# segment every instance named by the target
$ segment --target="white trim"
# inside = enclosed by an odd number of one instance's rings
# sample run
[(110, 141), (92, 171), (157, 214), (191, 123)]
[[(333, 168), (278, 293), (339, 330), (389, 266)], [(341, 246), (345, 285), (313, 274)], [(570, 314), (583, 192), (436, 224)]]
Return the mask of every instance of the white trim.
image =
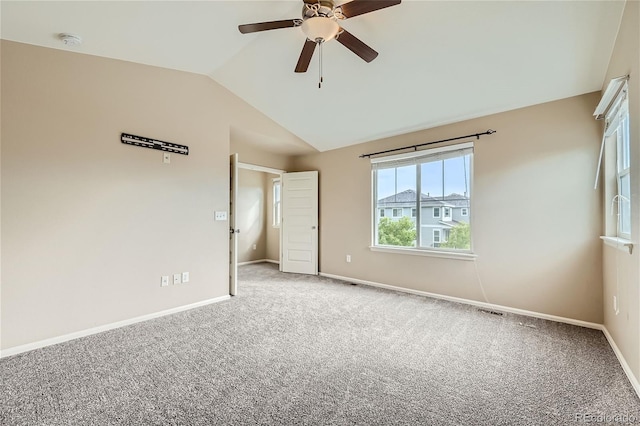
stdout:
[(402, 247), (382, 246), (369, 246), (370, 250), (376, 252), (381, 252), (397, 254), (404, 254), (411, 255), (432, 257), (452, 259), (469, 261), (474, 260), (477, 256), (476, 254), (468, 252), (461, 252), (447, 251), (442, 249), (434, 250)]
[(613, 338), (606, 327), (607, 326), (601, 325), (601, 329), (611, 347), (615, 354), (637, 395), (640, 397), (640, 384), (638, 380), (634, 375), (633, 372), (628, 364), (621, 351), (620, 351)]
[(412, 294), (459, 303), (480, 307), (486, 309), (511, 313), (531, 317), (579, 326), (593, 329), (602, 330), (602, 324), (595, 323), (531, 311), (494, 304), (433, 293), (416, 290), (385, 284), (325, 273), (320, 273), (320, 275), (326, 277), (363, 285), (382, 288)]
[(243, 266), (252, 264), (265, 263), (272, 263), (279, 264), (279, 261), (268, 259), (261, 259), (257, 260), (249, 261), (238, 263), (238, 266)]
[(231, 299), (229, 295), (218, 297), (153, 313), (140, 316), (75, 332), (43, 340), (5, 349), (0, 354), (0, 358), (6, 357), (33, 350), (84, 337), (145, 321), (212, 304)]
[(607, 236), (600, 236), (600, 237), (606, 245), (610, 246), (631, 254), (634, 246), (634, 243), (631, 241), (623, 238)]
[(261, 166), (247, 163), (238, 162), (237, 165), (238, 168), (243, 169), (251, 170), (273, 174), (282, 175), (280, 174), (286, 173), (285, 171), (268, 167)]

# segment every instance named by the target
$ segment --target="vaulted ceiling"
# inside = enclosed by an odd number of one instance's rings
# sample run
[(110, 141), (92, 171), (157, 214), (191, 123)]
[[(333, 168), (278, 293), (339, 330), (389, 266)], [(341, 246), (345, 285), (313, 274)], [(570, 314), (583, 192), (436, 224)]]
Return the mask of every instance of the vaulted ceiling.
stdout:
[[(336, 41), (326, 42), (323, 51), (324, 86), (318, 88), (318, 50), (306, 74), (293, 73), (305, 39), (299, 27), (242, 35), (236, 27), (240, 24), (301, 17), (302, 1), (66, 1), (1, 1), (1, 38), (22, 42), (208, 75), (294, 134), (321, 151), (600, 90), (624, 7), (624, 1), (418, 1), (404, 0), (402, 4), (346, 20), (342, 26), (380, 53), (372, 63), (366, 63)], [(61, 31), (82, 35), (83, 44), (73, 48), (63, 45), (57, 36)]]

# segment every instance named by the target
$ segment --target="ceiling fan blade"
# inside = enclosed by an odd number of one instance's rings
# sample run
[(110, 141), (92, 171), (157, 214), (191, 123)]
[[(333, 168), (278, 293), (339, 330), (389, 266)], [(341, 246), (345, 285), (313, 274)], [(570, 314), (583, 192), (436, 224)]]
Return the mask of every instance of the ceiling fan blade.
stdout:
[(393, 6), (400, 4), (402, 0), (353, 0), (340, 6), (340, 7), (345, 18), (349, 18)]
[(370, 62), (378, 56), (378, 52), (377, 52), (360, 40), (347, 31), (343, 29), (339, 35), (336, 40), (346, 47), (354, 53), (365, 61)]
[(283, 20), (266, 22), (240, 25), (238, 27), (239, 31), (244, 34), (263, 31), (277, 29), (295, 27), (300, 20), (288, 19), (290, 20)]
[(308, 68), (314, 52), (316, 47), (317, 43), (307, 39), (304, 45), (297, 64), (295, 70), (296, 73), (302, 73), (306, 72)]

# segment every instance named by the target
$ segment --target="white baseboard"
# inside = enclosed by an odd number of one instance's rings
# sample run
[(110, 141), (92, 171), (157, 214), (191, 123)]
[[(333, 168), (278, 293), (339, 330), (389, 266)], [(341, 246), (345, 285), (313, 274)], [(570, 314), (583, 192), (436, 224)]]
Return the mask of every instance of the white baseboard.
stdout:
[(241, 266), (247, 265), (261, 263), (270, 263), (279, 264), (279, 262), (274, 260), (268, 259), (258, 259), (260, 260), (255, 260), (251, 261), (241, 262), (236, 265)]
[(533, 317), (563, 323), (580, 326), (582, 327), (601, 330), (603, 325), (601, 324), (563, 317), (499, 305), (467, 299), (416, 290), (385, 284), (324, 273), (320, 273), (321, 276), (369, 286), (377, 287), (402, 292), (423, 296), (459, 303), (480, 307), (485, 309), (512, 313), (525, 316)]
[(33, 350), (95, 334), (133, 324), (188, 310), (223, 301), (231, 299), (229, 295), (218, 297), (186, 305), (128, 319), (76, 332), (39, 341), (6, 349), (0, 352), (0, 358), (6, 357)]
[(601, 325), (601, 329), (606, 338), (619, 361), (631, 384), (640, 399), (640, 384), (623, 355), (616, 344), (613, 338), (606, 327), (603, 325)]

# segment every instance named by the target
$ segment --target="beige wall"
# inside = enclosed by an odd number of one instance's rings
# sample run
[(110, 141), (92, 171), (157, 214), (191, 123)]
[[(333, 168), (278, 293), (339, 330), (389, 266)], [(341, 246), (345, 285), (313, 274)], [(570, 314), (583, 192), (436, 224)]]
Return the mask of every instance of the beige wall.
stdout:
[[(213, 211), (228, 210), (229, 154), (232, 129), (263, 135), (266, 141), (282, 140), (289, 144), (304, 147), (304, 143), (207, 77), (109, 59), (2, 41), (2, 156), (1, 160), (2, 222), (2, 350), (228, 294), (228, 223), (213, 221)], [(171, 164), (162, 164), (160, 152), (121, 144), (121, 131), (189, 145), (189, 156), (172, 155)], [(160, 288), (160, 276), (189, 271), (191, 283)], [(236, 139), (234, 151), (253, 152)]]
[[(279, 229), (273, 227), (273, 194), (272, 189), (273, 179), (279, 175), (253, 170), (239, 169), (238, 213), (239, 229), (241, 229), (240, 236), (238, 240), (238, 263), (265, 259), (279, 261), (279, 254), (280, 240)], [(256, 250), (253, 249), (253, 244), (256, 244)]]
[(266, 174), (263, 172), (245, 169), (239, 169), (238, 178), (237, 220), (236, 227), (241, 231), (238, 237), (238, 244), (237, 259), (239, 263), (264, 259), (266, 255), (267, 233), (266, 200), (265, 188)]
[[(591, 115), (599, 97), (599, 93), (585, 95), (323, 153), (298, 157), (295, 164), (296, 170), (320, 170), (320, 268), (322, 272), (434, 293), (481, 301), (480, 278), (491, 303), (597, 323), (602, 323), (601, 245), (598, 238), (602, 218), (599, 193), (592, 189), (600, 138), (600, 128)], [(476, 262), (370, 251), (371, 237), (371, 172), (369, 160), (357, 158), (363, 153), (485, 131), (490, 128), (497, 130), (495, 135), (482, 137), (475, 145), (472, 211), (474, 247), (478, 256)], [(352, 263), (345, 263), (345, 254), (352, 255)]]
[[(636, 378), (640, 378), (640, 250), (636, 247), (631, 255), (614, 247), (604, 245), (603, 251), (604, 287), (604, 323), (632, 370)], [(640, 240), (640, 75), (640, 3), (636, 1), (627, 1), (623, 17), (603, 88), (605, 88), (611, 78), (629, 74), (629, 93), (631, 156), (632, 241), (637, 244)], [(619, 300), (619, 313), (617, 316), (613, 309), (613, 297), (616, 293)], [(609, 214), (608, 199), (603, 207), (605, 214)]]

